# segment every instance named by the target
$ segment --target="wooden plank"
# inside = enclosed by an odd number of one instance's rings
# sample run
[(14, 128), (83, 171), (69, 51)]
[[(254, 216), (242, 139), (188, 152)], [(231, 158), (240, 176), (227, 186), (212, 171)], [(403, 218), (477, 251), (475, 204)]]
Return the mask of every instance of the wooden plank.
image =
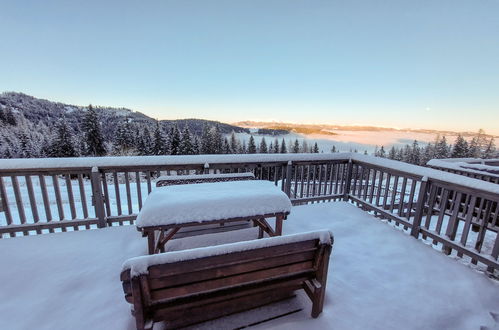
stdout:
[(308, 261), (312, 261), (314, 258), (316, 249), (315, 247), (310, 249), (301, 251), (295, 251), (288, 253), (284, 253), (277, 255), (272, 254), (269, 256), (256, 259), (252, 259), (248, 261), (242, 259), (240, 263), (229, 265), (222, 265), (199, 271), (183, 273), (181, 276), (177, 275), (149, 279), (149, 287), (153, 290), (164, 288), (173, 287), (190, 283), (208, 280), (214, 278), (231, 276), (248, 272), (296, 263)]
[[(40, 175), (39, 178), (42, 195), (44, 206), (46, 218), (47, 223), (48, 222), (52, 221), (52, 216), (50, 207), (50, 203), (48, 195), (46, 183), (44, 175)], [(55, 231), (51, 230), (49, 231), (52, 233)]]
[[(20, 192), (19, 183), (17, 177), (17, 176), (12, 175), (14, 176), (11, 176), (12, 187), (13, 187), (16, 204), (18, 211), (21, 225), (22, 224), (26, 223), (26, 217), (21, 193)], [(28, 232), (24, 232), (23, 234), (28, 236)]]
[(371, 205), (373, 200), (374, 194), (375, 188), (376, 188), (377, 170), (373, 170), (373, 175), (371, 183), (371, 187), (369, 195), (369, 202)]
[(387, 174), (385, 185), (385, 189), (383, 197), (383, 201), (382, 205), (383, 209), (387, 209), (388, 194), (390, 189), (391, 183), (391, 175), (392, 174), (388, 173)]
[(310, 202), (327, 201), (341, 199), (344, 197), (343, 194), (335, 194), (331, 195), (325, 195), (313, 197), (295, 198), (291, 199), (292, 204), (294, 205), (298, 205), (305, 204)]
[(62, 199), (61, 194), (60, 187), (59, 183), (58, 178), (56, 175), (52, 175), (52, 178), (57, 207), (58, 210), (59, 220), (64, 220), (65, 217), (62, 203)]
[(128, 214), (133, 214), (132, 205), (131, 191), (129, 179), (129, 174), (128, 172), (124, 172), (125, 183), (127, 198)]
[(290, 277), (296, 274), (302, 274), (308, 272), (313, 274), (313, 261), (306, 261), (297, 263), (256, 271), (202, 281), (164, 289), (152, 290), (151, 293), (151, 298), (154, 300), (170, 299), (181, 296), (223, 288), (229, 288), (235, 285), (241, 285), (244, 283), (250, 283), (265, 280), (270, 280), (279, 277)]
[[(437, 222), (435, 230), (440, 236), (441, 233), (441, 229), (443, 222), (443, 220), (447, 207), (449, 192), (447, 189), (443, 189), (443, 191), (440, 206)], [(436, 242), (434, 239), (433, 244), (437, 244), (437, 240)]]
[(83, 176), (82, 174), (78, 174), (78, 183), (79, 187), (80, 199), (82, 207), (83, 212), (83, 216), (85, 219), (89, 217), (87, 204), (85, 190), (83, 180)]
[[(169, 264), (158, 265), (149, 267), (149, 278), (158, 278), (166, 276), (182, 274), (210, 269), (216, 267), (233, 265), (269, 257), (270, 255), (274, 256), (291, 254), (292, 253), (317, 248), (319, 240), (312, 240), (288, 244), (250, 250), (217, 256), (213, 256), (197, 259), (196, 263), (192, 263), (192, 260), (188, 260), (176, 263), (174, 268)], [(126, 278), (121, 278), (121, 280), (126, 280)]]
[(11, 233), (37, 230), (48, 229), (52, 231), (56, 228), (64, 228), (76, 226), (88, 226), (97, 224), (98, 220), (95, 218), (88, 218), (90, 219), (78, 220), (71, 220), (53, 221), (47, 222), (29, 223), (18, 225), (0, 226), (0, 233)]
[(146, 171), (147, 188), (148, 194), (150, 194), (152, 190), (151, 177), (151, 171)]
[(393, 214), (394, 206), (395, 206), (395, 202), (398, 192), (398, 185), (399, 177), (397, 176), (395, 176), (393, 190), (390, 206), (389, 210), (391, 214), (392, 212)]
[[(470, 207), (468, 207), (464, 226), (462, 231), (460, 243), (464, 246), (466, 246), (466, 244), (469, 233), (471, 227), (471, 223), (473, 216), (476, 200), (476, 196), (472, 196), (471, 201)], [(458, 257), (463, 257), (462, 252), (458, 252)]]
[[(454, 200), (457, 202), (454, 203), (453, 212), (448, 222), (446, 231), (446, 235), (449, 239), (447, 240), (453, 241), (455, 238), (458, 222), (457, 216), (458, 216), (460, 205), (460, 201), (462, 196), (462, 192), (457, 192), (457, 193)], [(442, 249), (445, 254), (450, 255), (452, 245), (444, 245)]]
[[(2, 206), (4, 213), (5, 211), (5, 216), (7, 224), (7, 225), (11, 225), (13, 221), (11, 212), (5, 187), (3, 180), (3, 177), (0, 176), (0, 189)], [(11, 237), (13, 236), (12, 234)]]
[(349, 199), (358, 204), (362, 205), (362, 207), (368, 210), (373, 211), (374, 211), (379, 214), (382, 218), (386, 218), (395, 221), (395, 223), (404, 224), (402, 225), (409, 227), (407, 228), (412, 228), (412, 224), (405, 219), (388, 212), (384, 210), (380, 207), (378, 207), (365, 201), (364, 200), (354, 196), (349, 196)]
[[(25, 178), (26, 183), (27, 187), (30, 206), (31, 211), (34, 223), (35, 223), (39, 222), (40, 218), (38, 212), (37, 204), (36, 203), (36, 199), (32, 182), (31, 176), (27, 175)], [(37, 234), (41, 234), (41, 230), (37, 230)]]
[(110, 198), (108, 189), (107, 178), (107, 174), (104, 172), (102, 172), (101, 175), (101, 179), (103, 190), (106, 215), (110, 215), (111, 213)]
[[(66, 173), (65, 176), (66, 192), (67, 190), (68, 199), (70, 206), (71, 219), (76, 219), (77, 217), (75, 204), (74, 197), (71, 180), (70, 177), (71, 173)], [(76, 231), (78, 227), (75, 227)]]
[(402, 186), (400, 194), (400, 199), (398, 211), (398, 215), (402, 217), (404, 216), (405, 211), (404, 207), (405, 203), (405, 197), (407, 185), (407, 177), (403, 177), (403, 179)]
[(122, 209), (121, 202), (119, 185), (118, 176), (117, 171), (113, 172), (113, 182), (114, 186), (117, 210), (117, 215), (122, 215)]
[(140, 176), (140, 172), (135, 172), (136, 180), (136, 184), (137, 196), (139, 207), (139, 211), (141, 210), (142, 206), (142, 198), (141, 185)]

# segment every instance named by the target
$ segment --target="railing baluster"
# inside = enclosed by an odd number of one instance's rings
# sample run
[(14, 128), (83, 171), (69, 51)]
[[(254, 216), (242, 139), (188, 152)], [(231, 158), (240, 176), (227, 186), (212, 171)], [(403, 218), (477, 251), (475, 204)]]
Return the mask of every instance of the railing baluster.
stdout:
[[(40, 219), (39, 217), (35, 194), (34, 192), (32, 180), (30, 175), (26, 175), (25, 178), (26, 183), (28, 192), (28, 196), (30, 204), (30, 207), (33, 218), (34, 223), (38, 223)], [(41, 231), (42, 230), (38, 229), (36, 230), (37, 234), (41, 234)]]
[[(46, 221), (51, 223), (52, 219), (52, 215), (50, 207), (50, 202), (48, 196), (47, 188), (45, 179), (44, 175), (39, 175), (39, 178), (42, 195), (44, 206), (46, 217)], [(53, 233), (54, 231), (51, 227), (48, 232)]]
[[(20, 192), (19, 184), (17, 176), (13, 175), (12, 174), (11, 179), (11, 180), (14, 192), (14, 195), (21, 225), (26, 223), (26, 217), (21, 193)], [(28, 235), (28, 231), (23, 231), (23, 235)]]

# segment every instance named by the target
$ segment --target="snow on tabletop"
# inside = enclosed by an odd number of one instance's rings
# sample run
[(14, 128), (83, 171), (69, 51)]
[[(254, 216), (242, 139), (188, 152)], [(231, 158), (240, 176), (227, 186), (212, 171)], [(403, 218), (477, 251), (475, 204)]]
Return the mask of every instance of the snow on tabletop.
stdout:
[(328, 230), (316, 231), (296, 234), (258, 239), (249, 241), (239, 242), (208, 247), (204, 247), (186, 250), (136, 257), (127, 260), (123, 265), (122, 270), (126, 270), (130, 269), (131, 277), (138, 276), (142, 274), (148, 274), (148, 267), (155, 265), (172, 263), (214, 256), (223, 255), (233, 253), (287, 244), (317, 239), (323, 244), (333, 244), (333, 234)]
[(211, 174), (188, 175), (172, 175), (162, 176), (158, 177), (155, 181), (157, 182), (162, 181), (176, 181), (180, 179), (184, 180), (199, 179), (203, 179), (226, 178), (231, 178), (236, 177), (240, 178), (242, 177), (253, 178), (255, 177), (253, 173), (251, 172), (246, 172), (242, 173), (233, 173)]
[(176, 224), (191, 222), (198, 222), (268, 214), (290, 212), (291, 208), (291, 202), (286, 194), (277, 187), (272, 182), (259, 180), (249, 180), (247, 181), (237, 181), (210, 183), (204, 183), (193, 185), (176, 185), (164, 187), (159, 187), (149, 195), (137, 217), (136, 223), (137, 227)]

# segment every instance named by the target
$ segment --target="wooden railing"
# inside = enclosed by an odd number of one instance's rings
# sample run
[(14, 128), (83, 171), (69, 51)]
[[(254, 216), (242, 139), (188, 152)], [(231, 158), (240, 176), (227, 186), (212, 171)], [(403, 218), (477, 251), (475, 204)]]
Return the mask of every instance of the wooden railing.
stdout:
[[(465, 162), (454, 162), (436, 159), (434, 159), (429, 161), (427, 165), (432, 168), (447, 172), (461, 175), (497, 184), (499, 184), (499, 160), (490, 160), (474, 161), (470, 160)], [(489, 169), (485, 170), (479, 170), (475, 169), (476, 165), (486, 165), (490, 168), (494, 168), (493, 170)]]
[(295, 205), (333, 200), (348, 200), (379, 217), (392, 223), (416, 238), (426, 240), (444, 252), (487, 267), (489, 272), (499, 271), (498, 257), (499, 253), (499, 189), (497, 185), (435, 170), (356, 154), (281, 154), (277, 155), (223, 155), (93, 158), (65, 160), (0, 160), (0, 196), (3, 210), (0, 214), (0, 235), (6, 237), (95, 228), (133, 223), (147, 196), (155, 188), (154, 179), (160, 175), (179, 175), (199, 173), (218, 173), (253, 172), (257, 179), (272, 181), (288, 194)]

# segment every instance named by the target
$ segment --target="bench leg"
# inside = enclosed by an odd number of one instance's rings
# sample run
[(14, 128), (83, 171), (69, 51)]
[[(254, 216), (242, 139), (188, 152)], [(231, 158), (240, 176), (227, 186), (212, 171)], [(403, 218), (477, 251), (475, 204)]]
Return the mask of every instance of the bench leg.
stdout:
[(155, 235), (154, 231), (147, 231), (148, 247), (148, 254), (151, 255), (155, 253)]

